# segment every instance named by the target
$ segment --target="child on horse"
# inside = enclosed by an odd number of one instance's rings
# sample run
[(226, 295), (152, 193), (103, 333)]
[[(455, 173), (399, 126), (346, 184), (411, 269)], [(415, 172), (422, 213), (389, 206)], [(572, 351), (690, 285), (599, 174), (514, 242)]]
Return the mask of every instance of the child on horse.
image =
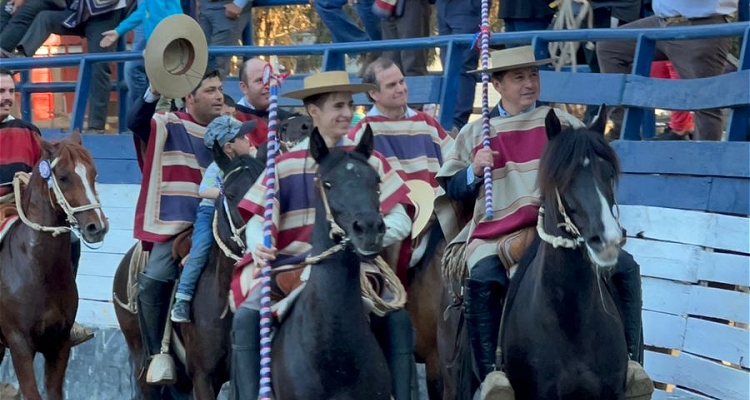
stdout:
[[(264, 261), (305, 255), (311, 250), (310, 239), (315, 218), (312, 180), (302, 187), (284, 184), (296, 176), (305, 182), (316, 171), (317, 165), (309, 153), (310, 139), (305, 139), (287, 153), (279, 157), (276, 167), (278, 211), (274, 222), (278, 230), (274, 248), (267, 248), (262, 243), (262, 228), (265, 199), (265, 180), (262, 175), (240, 204), (241, 211), (252, 216), (246, 228), (247, 249), (251, 252), (246, 256), (252, 264), (245, 267), (257, 270)], [(238, 273), (232, 285), (233, 297), (237, 306), (232, 329), (232, 374), (231, 379), (234, 399), (256, 399), (259, 391), (260, 347), (259, 319), (260, 297), (259, 281), (252, 280), (252, 274)], [(304, 89), (284, 94), (285, 96), (302, 100), (318, 131), (329, 148), (354, 145), (346, 137), (352, 118), (352, 94), (375, 88), (371, 85), (350, 83), (348, 74), (343, 71), (331, 71), (313, 75), (305, 79)], [(408, 190), (396, 171), (392, 169), (381, 155), (374, 153), (369, 162), (380, 174), (380, 200), (386, 230), (383, 242), (384, 247), (403, 240), (410, 232), (411, 220), (407, 212), (408, 201), (407, 194)], [(402, 309), (388, 313), (383, 318), (390, 331), (386, 333), (391, 338), (398, 336), (412, 337), (412, 323), (406, 311)], [(400, 369), (391, 375), (395, 394), (411, 384), (411, 375)], [(404, 364), (388, 350), (384, 349), (390, 367)], [(414, 343), (410, 343), (407, 357), (411, 358)]]
[[(41, 158), (41, 149), (40, 145), (42, 138), (39, 129), (31, 123), (13, 117), (11, 113), (15, 100), (15, 83), (13, 79), (13, 73), (7, 70), (0, 70), (0, 211), (6, 208), (14, 207), (15, 200), (12, 187), (13, 178), (17, 172), (30, 173)], [(74, 346), (93, 338), (93, 332), (83, 327), (76, 322), (71, 328), (70, 337)], [(76, 235), (71, 233), (71, 265), (74, 277), (77, 273), (81, 248), (79, 239)], [(0, 212), (0, 222), (3, 218), (4, 212)]]
[[(482, 120), (478, 120), (464, 127), (456, 138), (455, 148), (438, 175), (452, 200), (475, 202), (473, 218), (453, 243), (466, 242), (465, 261), (469, 270), (464, 289), (464, 308), (473, 356), (481, 381), (496, 368), (496, 349), (503, 304), (509, 282), (509, 271), (517, 264), (533, 238), (539, 210), (540, 197), (536, 182), (540, 156), (547, 140), (545, 129), (545, 116), (551, 108), (538, 102), (540, 91), (539, 66), (549, 63), (550, 59), (536, 60), (531, 46), (526, 46), (492, 52), (490, 69), (492, 86), (501, 94), (501, 100), (490, 114), (489, 148), (483, 148)], [(612, 279), (617, 290), (614, 296), (619, 302), (630, 358), (641, 361), (641, 292), (639, 267), (631, 256), (622, 257)], [(492, 218), (485, 217), (485, 194), (482, 177), (485, 166), (492, 168)], [(582, 123), (569, 114), (556, 110), (562, 125), (575, 128), (583, 127)]]

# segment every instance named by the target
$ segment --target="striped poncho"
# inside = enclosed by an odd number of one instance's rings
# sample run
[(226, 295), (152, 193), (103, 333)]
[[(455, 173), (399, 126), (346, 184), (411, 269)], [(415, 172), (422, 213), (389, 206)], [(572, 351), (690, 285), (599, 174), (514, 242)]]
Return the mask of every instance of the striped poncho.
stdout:
[[(134, 233), (136, 239), (148, 242), (165, 242), (191, 226), (195, 219), (195, 214), (201, 199), (197, 193), (203, 173), (212, 160), (212, 155), (203, 142), (206, 127), (198, 123), (186, 112), (154, 114), (151, 123), (151, 131), (143, 159), (139, 159), (143, 173), (140, 192), (136, 206)], [(137, 147), (141, 145), (140, 139), (135, 138)]]
[(34, 167), (38, 162), (41, 156), (41, 151), (40, 144), (42, 139), (39, 129), (35, 126), (27, 122), (9, 116), (4, 121), (0, 123), (0, 197), (8, 194), (12, 192), (12, 184), (13, 178), (16, 172), (31, 172)]

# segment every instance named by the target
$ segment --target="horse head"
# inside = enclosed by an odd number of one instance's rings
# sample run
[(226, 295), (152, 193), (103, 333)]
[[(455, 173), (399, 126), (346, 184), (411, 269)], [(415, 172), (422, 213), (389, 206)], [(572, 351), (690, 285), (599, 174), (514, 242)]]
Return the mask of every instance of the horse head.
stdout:
[[(222, 209), (224, 213), (228, 212), (227, 218), (231, 224), (238, 226), (244, 225), (244, 222), (238, 210), (237, 206), (247, 192), (264, 170), (265, 165), (256, 159), (249, 155), (241, 155), (220, 166), (224, 174), (222, 189), (223, 198), (217, 199), (217, 210)], [(223, 205), (226, 200), (226, 210)]]
[(295, 115), (280, 121), (278, 129), (278, 137), (281, 153), (285, 153), (301, 141), (310, 136), (313, 126), (311, 117), (304, 115)]
[[(368, 125), (362, 138), (354, 151), (330, 150), (317, 129), (310, 136), (310, 151), (312, 156), (319, 165), (315, 180), (316, 189), (319, 191), (328, 221), (334, 234), (342, 235), (342, 239), (347, 239), (355, 252), (361, 257), (369, 258), (374, 257), (381, 252), (386, 228), (380, 211), (379, 192), (380, 180), (378, 173), (367, 161), (373, 152), (374, 139), (372, 131)], [(337, 226), (342, 232), (334, 232)]]
[(611, 268), (616, 264), (621, 246), (624, 241), (624, 231), (612, 209), (616, 206), (614, 189), (619, 173), (619, 162), (616, 154), (606, 141), (603, 134), (605, 120), (602, 107), (600, 114), (591, 127), (575, 129), (569, 128), (563, 129), (554, 110), (550, 110), (546, 117), (545, 124), (547, 135), (549, 140), (540, 159), (539, 184), (545, 212), (544, 231), (548, 233), (555, 232), (564, 236), (574, 238), (562, 240), (575, 244), (566, 247), (584, 246), (591, 262), (597, 266)]
[(107, 220), (102, 210), (95, 185), (96, 167), (90, 153), (83, 147), (80, 134), (76, 129), (69, 138), (52, 143), (44, 141), (41, 144), (41, 160), (32, 173), (46, 181), (55, 210), (61, 218), (70, 224), (79, 228), (85, 242), (94, 243), (102, 241), (109, 228)]

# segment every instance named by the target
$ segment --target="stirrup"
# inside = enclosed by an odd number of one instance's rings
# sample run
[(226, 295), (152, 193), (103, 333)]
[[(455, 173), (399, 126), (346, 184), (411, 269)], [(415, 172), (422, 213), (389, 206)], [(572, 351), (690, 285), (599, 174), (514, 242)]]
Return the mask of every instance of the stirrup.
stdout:
[(628, 360), (625, 400), (650, 400), (654, 391), (654, 386), (652, 381), (641, 365), (635, 361)]
[(159, 353), (161, 354), (154, 355), (151, 360), (147, 371), (146, 380), (147, 384), (154, 385), (173, 385), (177, 381), (175, 364), (170, 354), (166, 353)]
[(505, 373), (501, 371), (493, 371), (488, 374), (481, 386), (481, 393), (480, 400), (515, 400), (515, 397), (513, 389)]
[(75, 321), (70, 330), (69, 337), (71, 341), (71, 347), (79, 345), (95, 337), (93, 331), (89, 329), (82, 326)]

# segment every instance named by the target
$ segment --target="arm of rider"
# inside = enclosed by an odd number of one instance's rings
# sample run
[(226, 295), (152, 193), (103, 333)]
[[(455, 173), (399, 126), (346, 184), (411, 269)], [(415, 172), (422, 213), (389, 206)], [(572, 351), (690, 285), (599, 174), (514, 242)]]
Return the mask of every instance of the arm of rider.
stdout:
[(263, 245), (263, 226), (264, 218), (260, 215), (253, 215), (247, 224), (245, 238), (246, 236), (246, 249), (252, 249), (253, 259), (256, 264), (261, 264), (263, 260), (274, 260), (277, 249), (274, 247), (268, 248)]
[(397, 242), (404, 240), (411, 232), (412, 222), (405, 209), (401, 204), (396, 204), (383, 218), (386, 227), (386, 231), (383, 240), (383, 247), (387, 247)]
[(157, 101), (160, 97), (159, 93), (150, 88), (146, 92), (143, 97), (139, 98), (137, 101), (128, 112), (126, 119), (128, 129), (129, 129), (144, 142), (148, 142), (151, 128), (151, 119), (156, 111)]
[(212, 162), (206, 169), (203, 175), (198, 191), (199, 197), (206, 199), (217, 199), (221, 193), (218, 185), (219, 180), (218, 178), (221, 172), (221, 170), (215, 162)]

